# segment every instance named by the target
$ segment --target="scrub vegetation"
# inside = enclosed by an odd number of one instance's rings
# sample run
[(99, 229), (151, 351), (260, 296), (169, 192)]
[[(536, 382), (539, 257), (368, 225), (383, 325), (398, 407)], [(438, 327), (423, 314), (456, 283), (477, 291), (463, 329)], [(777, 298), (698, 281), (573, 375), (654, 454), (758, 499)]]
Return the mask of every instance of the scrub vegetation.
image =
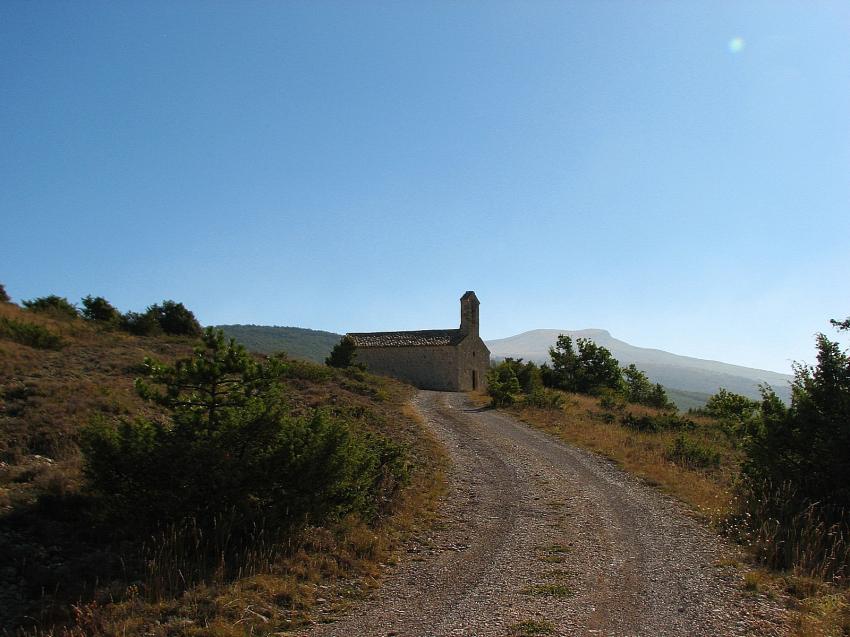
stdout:
[[(494, 405), (507, 407), (523, 420), (579, 446), (596, 451), (618, 462), (623, 468), (687, 502), (698, 515), (747, 548), (755, 560), (770, 570), (748, 577), (747, 586), (769, 594), (784, 595), (797, 611), (798, 632), (802, 635), (850, 635), (850, 359), (838, 343), (821, 334), (817, 338), (818, 359), (816, 366), (796, 365), (790, 406), (785, 404), (770, 387), (763, 388), (760, 402), (721, 389), (701, 408), (678, 414), (659, 386), (652, 386), (638, 369), (622, 368), (606, 349), (579, 341), (577, 350), (564, 335), (550, 351), (552, 364), (540, 366), (510, 359), (492, 368), (489, 392)], [(839, 330), (850, 330), (850, 319), (831, 322)]]
[[(127, 319), (104, 299), (86, 297), (82, 312), (59, 297), (43, 297), (24, 307), (0, 302), (0, 500), (0, 621), (10, 635), (256, 635), (278, 633), (335, 617), (376, 583), (399, 541), (430, 515), (441, 487), (442, 455), (407, 404), (409, 387), (356, 369), (337, 369), (277, 356), (254, 356), (216, 330), (201, 331), (191, 312), (179, 303), (163, 302), (129, 318), (151, 324), (145, 338), (123, 328)], [(47, 334), (60, 340), (60, 350), (26, 334)]]

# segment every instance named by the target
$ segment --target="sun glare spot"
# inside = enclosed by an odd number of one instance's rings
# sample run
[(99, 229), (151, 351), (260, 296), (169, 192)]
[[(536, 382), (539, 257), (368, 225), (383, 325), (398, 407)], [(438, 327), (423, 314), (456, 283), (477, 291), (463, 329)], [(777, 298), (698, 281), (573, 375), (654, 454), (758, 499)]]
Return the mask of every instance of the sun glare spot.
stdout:
[(736, 36), (731, 39), (728, 43), (728, 49), (731, 53), (736, 54), (740, 52), (744, 49), (745, 45), (745, 41), (742, 37)]

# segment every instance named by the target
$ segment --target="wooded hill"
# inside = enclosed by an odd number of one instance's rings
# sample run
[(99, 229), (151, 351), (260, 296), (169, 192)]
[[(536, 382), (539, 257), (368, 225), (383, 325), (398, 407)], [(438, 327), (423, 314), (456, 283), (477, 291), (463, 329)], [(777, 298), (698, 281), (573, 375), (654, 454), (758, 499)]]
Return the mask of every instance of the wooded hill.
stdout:
[(330, 332), (294, 327), (249, 325), (234, 324), (214, 326), (223, 331), (225, 335), (236, 340), (251, 351), (264, 354), (273, 354), (284, 352), (290, 357), (306, 360), (321, 364), (329, 354), (331, 350), (341, 339), (341, 335)]

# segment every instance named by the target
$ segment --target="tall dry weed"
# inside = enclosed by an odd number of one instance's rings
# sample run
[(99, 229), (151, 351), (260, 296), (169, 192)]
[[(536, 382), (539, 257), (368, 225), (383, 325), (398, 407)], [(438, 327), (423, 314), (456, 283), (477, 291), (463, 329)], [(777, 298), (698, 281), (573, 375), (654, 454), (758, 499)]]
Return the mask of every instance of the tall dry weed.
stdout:
[(737, 501), (738, 512), (731, 517), (727, 530), (751, 547), (757, 559), (772, 568), (783, 571), (791, 571), (797, 575), (820, 579), (840, 585), (846, 584), (850, 575), (850, 515), (844, 509), (803, 501), (794, 487), (788, 481), (777, 485), (767, 482), (746, 485)]

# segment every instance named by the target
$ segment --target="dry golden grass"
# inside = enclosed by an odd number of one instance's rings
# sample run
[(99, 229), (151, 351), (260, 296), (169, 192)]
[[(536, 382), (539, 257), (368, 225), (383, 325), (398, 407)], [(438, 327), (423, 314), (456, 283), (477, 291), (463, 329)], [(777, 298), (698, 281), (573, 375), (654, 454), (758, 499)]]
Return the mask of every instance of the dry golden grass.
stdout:
[(15, 506), (32, 503), (46, 485), (63, 492), (79, 483), (80, 460), (78, 444), (79, 429), (96, 413), (122, 416), (152, 413), (152, 408), (137, 397), (133, 389), (133, 380), (142, 359), (147, 355), (169, 360), (190, 352), (190, 341), (179, 338), (138, 338), (119, 332), (105, 332), (80, 320), (58, 320), (21, 309), (11, 304), (0, 304), (0, 316), (41, 326), (62, 337), (64, 345), (59, 351), (38, 349), (0, 338), (0, 460), (0, 505)]
[[(675, 432), (645, 433), (632, 430), (619, 424), (620, 413), (603, 409), (595, 397), (566, 393), (564, 408), (560, 410), (529, 407), (520, 404), (512, 409), (516, 416), (528, 424), (548, 432), (574, 445), (593, 451), (613, 460), (625, 470), (675, 496), (691, 506), (696, 514), (711, 521), (719, 521), (729, 512), (732, 500), (731, 489), (741, 458), (740, 453), (733, 448), (718, 429), (699, 417), (692, 418), (697, 424), (696, 429), (687, 433), (689, 437), (702, 442), (721, 452), (720, 467), (696, 471), (681, 467), (666, 458), (665, 453), (679, 434)], [(657, 410), (639, 405), (629, 405), (627, 410), (637, 416), (658, 414)]]

